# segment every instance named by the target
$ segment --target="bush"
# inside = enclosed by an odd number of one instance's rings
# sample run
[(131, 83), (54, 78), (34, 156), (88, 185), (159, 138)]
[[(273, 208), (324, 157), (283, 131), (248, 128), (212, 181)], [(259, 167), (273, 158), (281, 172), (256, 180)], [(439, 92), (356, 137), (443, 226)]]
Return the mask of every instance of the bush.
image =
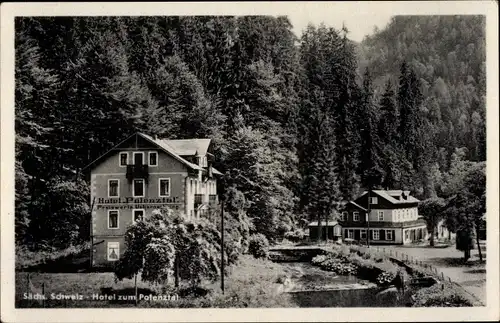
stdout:
[(394, 279), (395, 278), (395, 274), (388, 272), (384, 271), (380, 274), (379, 274), (376, 280), (378, 285), (385, 286), (389, 285)]
[(266, 237), (262, 234), (258, 233), (251, 236), (249, 240), (249, 244), (248, 249), (249, 253), (255, 257), (256, 258), (262, 258), (267, 259), (269, 255), (269, 243)]
[(318, 255), (313, 258), (312, 257), (311, 263), (314, 265), (318, 266), (322, 263), (327, 259), (327, 256), (325, 255)]
[(474, 306), (474, 300), (468, 295), (456, 286), (449, 284), (440, 284), (436, 284), (428, 288), (423, 288), (414, 294), (414, 301), (412, 305), (415, 307), (465, 307)]

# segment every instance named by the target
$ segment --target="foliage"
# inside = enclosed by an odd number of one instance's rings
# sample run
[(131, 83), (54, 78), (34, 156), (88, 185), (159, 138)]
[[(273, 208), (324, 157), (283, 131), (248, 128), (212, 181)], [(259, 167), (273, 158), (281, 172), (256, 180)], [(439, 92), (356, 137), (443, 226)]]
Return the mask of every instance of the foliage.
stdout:
[(414, 298), (415, 300), (412, 306), (415, 307), (430, 307), (434, 306), (445, 307), (465, 307), (474, 306), (474, 300), (464, 292), (457, 289), (457, 287), (450, 284), (445, 284), (444, 289), (442, 284), (436, 284), (428, 288), (421, 289), (414, 294)]
[[(250, 233), (262, 233), (272, 242), (312, 220), (334, 220), (339, 202), (351, 199), (367, 186), (412, 190), (419, 198), (454, 197), (470, 167), (485, 159), (485, 19), (478, 16), (428, 17), (396, 16), (386, 28), (376, 32), (358, 45), (350, 41), (347, 28), (338, 30), (324, 26), (308, 26), (298, 40), (293, 31), (293, 27), (286, 17), (257, 16), (193, 17), (16, 17), (16, 77), (15, 100), (16, 242), (34, 249), (45, 244), (60, 248), (86, 240), (89, 233), (88, 184), (82, 181), (82, 168), (137, 130), (169, 138), (208, 137), (215, 141), (216, 168), (224, 172), (219, 191), (227, 203), (226, 252), (233, 263), (247, 247)], [(450, 228), (456, 228), (460, 215), (445, 216)], [(192, 248), (192, 253), (204, 258), (203, 254)], [(159, 243), (157, 248), (170, 248)]]
[(269, 252), (269, 243), (267, 239), (264, 235), (260, 234), (253, 234), (251, 237), (250, 235), (248, 252), (256, 258), (264, 258), (264, 259), (268, 258)]
[(173, 273), (178, 278), (187, 280), (194, 286), (198, 285), (202, 278), (215, 279), (220, 273), (217, 262), (220, 257), (220, 234), (209, 222), (202, 222), (196, 225), (186, 221), (175, 212), (167, 208), (161, 211), (155, 210), (151, 216), (134, 223), (126, 230), (126, 249), (124, 255), (119, 261), (115, 269), (116, 279), (121, 280), (141, 273), (142, 280), (155, 283), (163, 283), (168, 282), (168, 277)]
[(423, 215), (424, 218), (427, 224), (427, 228), (430, 233), (430, 245), (434, 247), (434, 239), (437, 228), (438, 223), (440, 222), (444, 215), (443, 214), (445, 203), (444, 199), (440, 198), (436, 198), (434, 199), (429, 199), (422, 202), (419, 206), (419, 214)]

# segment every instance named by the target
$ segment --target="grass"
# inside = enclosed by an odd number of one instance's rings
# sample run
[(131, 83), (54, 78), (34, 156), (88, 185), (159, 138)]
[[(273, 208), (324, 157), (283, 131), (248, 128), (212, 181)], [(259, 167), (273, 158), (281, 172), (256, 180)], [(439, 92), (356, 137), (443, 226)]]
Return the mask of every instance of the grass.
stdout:
[[(114, 273), (110, 272), (90, 273), (30, 273), (23, 271), (16, 271), (16, 307), (66, 307), (71, 308), (82, 307), (103, 308), (116, 307), (130, 307), (135, 306), (135, 300), (118, 300), (119, 295), (134, 295), (134, 280), (125, 279), (121, 281), (115, 282)], [(200, 297), (185, 296), (176, 300), (139, 301), (138, 307), (160, 307), (164, 308), (195, 307), (220, 307), (224, 308), (253, 307), (297, 307), (289, 294), (279, 292), (279, 288), (286, 277), (283, 267), (268, 260), (255, 259), (251, 256), (243, 255), (235, 266), (231, 267), (229, 275), (225, 279), (225, 294), (220, 291), (220, 282), (205, 282), (201, 287), (208, 291), (207, 295)], [(165, 286), (154, 285), (144, 282), (138, 278), (138, 293), (145, 295), (179, 295), (183, 291), (174, 289), (172, 284)], [(78, 294), (83, 296), (84, 300), (57, 300), (48, 299), (44, 302), (36, 300), (23, 300), (23, 293), (41, 293), (44, 284), (44, 293), (49, 299), (51, 294), (62, 294), (67, 295)], [(116, 295), (116, 300), (92, 300), (92, 294)], [(31, 278), (32, 288), (28, 288), (28, 274)]]
[(58, 263), (60, 269), (62, 263), (65, 263), (75, 265), (75, 258), (82, 257), (88, 257), (90, 250), (89, 243), (76, 246), (71, 246), (65, 249), (60, 250), (54, 249), (41, 250), (33, 251), (24, 246), (16, 246), (15, 252), (16, 256), (15, 262), (16, 270), (27, 270), (36, 269), (49, 266), (54, 263)]

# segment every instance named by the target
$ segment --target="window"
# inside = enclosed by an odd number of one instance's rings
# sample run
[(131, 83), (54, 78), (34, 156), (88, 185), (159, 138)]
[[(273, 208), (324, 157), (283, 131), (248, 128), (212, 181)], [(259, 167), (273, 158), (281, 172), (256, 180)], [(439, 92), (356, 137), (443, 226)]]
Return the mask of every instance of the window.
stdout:
[(158, 166), (158, 156), (157, 152), (149, 152), (148, 155), (149, 162), (149, 166)]
[(362, 240), (367, 238), (367, 231), (364, 229), (362, 229), (360, 233), (360, 237)]
[(133, 212), (133, 222), (140, 221), (144, 219), (144, 215), (145, 211), (142, 209), (134, 209)]
[(373, 240), (379, 240), (380, 238), (380, 234), (379, 230), (373, 230)]
[(361, 220), (359, 218), (359, 212), (355, 211), (354, 213), (353, 211), (353, 221), (357, 221)]
[(348, 229), (348, 237), (349, 239), (353, 239), (354, 237), (354, 233), (353, 229)]
[(383, 221), (384, 219), (384, 211), (378, 211), (378, 221)]
[(110, 261), (117, 261), (119, 258), (120, 253), (119, 252), (119, 242), (108, 242), (107, 245), (107, 260)]
[(134, 165), (144, 165), (144, 152), (134, 152), (133, 155), (134, 161)]
[(377, 204), (378, 202), (378, 198), (376, 197), (370, 197), (370, 204)]
[(119, 166), (121, 167), (125, 167), (128, 163), (128, 154), (127, 152), (123, 152), (119, 154)]
[(168, 178), (160, 178), (159, 181), (159, 196), (166, 197), (170, 196), (170, 179)]
[(342, 211), (341, 217), (341, 221), (346, 221), (348, 216), (348, 212), (344, 211), (343, 213)]
[(133, 196), (136, 197), (144, 197), (144, 179), (134, 179), (133, 182)]
[(409, 230), (405, 230), (405, 240), (409, 240)]
[(119, 228), (119, 224), (118, 220), (119, 214), (118, 210), (109, 210), (108, 213), (108, 229), (117, 229)]
[(386, 240), (391, 241), (393, 240), (393, 230), (386, 230), (386, 237), (385, 235)]
[(108, 182), (108, 197), (119, 197), (119, 180), (117, 179), (109, 179)]

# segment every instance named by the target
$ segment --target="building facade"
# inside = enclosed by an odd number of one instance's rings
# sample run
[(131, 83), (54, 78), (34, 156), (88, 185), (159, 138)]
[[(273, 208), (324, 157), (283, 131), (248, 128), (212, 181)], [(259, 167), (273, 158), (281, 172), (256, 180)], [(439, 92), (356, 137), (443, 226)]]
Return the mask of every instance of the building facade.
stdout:
[[(321, 221), (321, 230), (319, 224), (318, 226), (318, 221), (313, 221), (308, 224), (309, 235), (309, 239), (312, 241), (317, 240), (318, 238), (325, 241), (328, 233), (328, 240), (337, 240), (342, 237), (342, 226), (336, 221), (332, 220), (327, 222), (325, 221)], [(320, 230), (322, 235), (320, 237)]]
[(130, 224), (151, 214), (154, 210), (168, 207), (182, 213), (187, 220), (195, 221), (204, 215), (211, 205), (218, 203), (217, 190), (217, 177), (223, 175), (212, 167), (214, 159), (212, 143), (210, 139), (167, 140), (154, 138), (138, 132), (117, 145), (86, 167), (90, 171), (91, 205), (92, 209), (93, 265), (98, 266), (109, 265), (118, 260), (125, 250), (124, 234)]
[[(339, 222), (342, 226), (342, 237), (345, 239), (352, 239), (356, 241), (366, 242), (369, 239), (370, 244), (405, 244), (426, 239), (428, 235), (426, 223), (418, 214), (418, 206), (419, 200), (410, 195), (410, 191), (394, 190), (372, 190), (368, 198), (368, 191), (360, 195), (357, 199), (346, 204), (340, 218)], [(368, 203), (370, 203), (370, 211), (368, 215)]]

